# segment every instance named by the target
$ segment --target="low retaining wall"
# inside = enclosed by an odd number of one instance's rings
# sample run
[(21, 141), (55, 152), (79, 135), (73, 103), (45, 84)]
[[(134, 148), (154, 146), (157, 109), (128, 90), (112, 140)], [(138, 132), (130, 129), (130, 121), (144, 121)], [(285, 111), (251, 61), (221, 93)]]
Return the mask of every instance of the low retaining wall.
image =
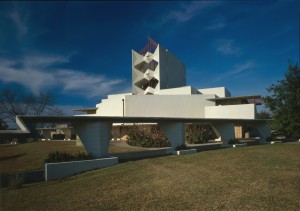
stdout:
[(44, 171), (42, 170), (35, 170), (37, 171), (20, 172), (14, 173), (0, 174), (0, 186), (1, 188), (10, 186), (11, 185), (14, 183), (18, 182), (18, 181), (23, 184), (31, 183), (35, 182), (44, 181)]
[(215, 143), (211, 144), (193, 144), (195, 145), (191, 144), (187, 145), (190, 149), (191, 148), (197, 149), (198, 152), (204, 151), (213, 150), (221, 149), (222, 147), (222, 143)]
[(193, 154), (197, 152), (197, 149), (189, 149), (187, 150), (182, 150), (174, 151), (174, 154), (180, 155), (184, 155)]
[(244, 147), (249, 146), (245, 143), (241, 143), (243, 144), (234, 144), (233, 147), (234, 148)]
[(146, 151), (131, 152), (121, 153), (112, 153), (111, 155), (119, 158), (120, 161), (136, 160), (145, 158), (149, 158), (156, 157), (165, 156), (171, 154), (171, 148), (169, 149), (152, 150)]
[(76, 161), (69, 162), (51, 163), (45, 163), (45, 179), (46, 181), (64, 178), (65, 177), (70, 176), (92, 170), (108, 167), (118, 164), (118, 158), (116, 157), (110, 157), (108, 158), (103, 158), (90, 160)]

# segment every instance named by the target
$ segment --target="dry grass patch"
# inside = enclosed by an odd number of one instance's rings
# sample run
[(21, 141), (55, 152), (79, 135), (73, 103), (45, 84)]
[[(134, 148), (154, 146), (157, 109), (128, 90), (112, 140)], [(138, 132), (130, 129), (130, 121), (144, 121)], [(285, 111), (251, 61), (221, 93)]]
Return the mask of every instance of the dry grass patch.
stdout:
[[(0, 173), (5, 173), (23, 171), (35, 170), (42, 169), (43, 165), (44, 159), (46, 159), (49, 153), (57, 151), (73, 153), (78, 152), (86, 152), (85, 148), (81, 146), (76, 146), (75, 141), (39, 141), (30, 143), (14, 145), (4, 144), (6, 145), (0, 145)], [(138, 151), (143, 149), (134, 148), (130, 147), (126, 148), (127, 147), (110, 146), (109, 153), (114, 153), (134, 151)]]
[(203, 152), (191, 155), (181, 156), (172, 156), (128, 162), (112, 167), (83, 174), (59, 181), (45, 182), (27, 186), (17, 190), (2, 190), (2, 210), (21, 209), (42, 210), (46, 209), (61, 210), (72, 210), (76, 209), (83, 210), (98, 209), (139, 210), (168, 210), (172, 209), (201, 210), (221, 209), (230, 210), (300, 210), (300, 144), (283, 144), (277, 145), (256, 146), (236, 149), (228, 149)]

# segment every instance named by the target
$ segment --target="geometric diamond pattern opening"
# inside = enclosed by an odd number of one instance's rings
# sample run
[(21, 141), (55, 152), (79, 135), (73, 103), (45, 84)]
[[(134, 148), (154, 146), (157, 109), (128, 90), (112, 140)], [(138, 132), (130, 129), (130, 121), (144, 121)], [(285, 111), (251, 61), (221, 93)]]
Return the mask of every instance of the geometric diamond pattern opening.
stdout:
[(158, 62), (154, 60), (153, 60), (149, 63), (148, 63), (144, 61), (143, 61), (140, 63), (134, 66), (134, 68), (135, 68), (143, 73), (144, 73), (149, 69), (153, 71), (155, 71), (156, 68), (158, 64)]

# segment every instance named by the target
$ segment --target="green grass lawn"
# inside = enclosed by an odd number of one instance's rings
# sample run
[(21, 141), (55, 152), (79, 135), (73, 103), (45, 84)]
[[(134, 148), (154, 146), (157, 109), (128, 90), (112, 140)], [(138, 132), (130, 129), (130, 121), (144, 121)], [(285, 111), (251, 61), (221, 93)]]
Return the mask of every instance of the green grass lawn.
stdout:
[(210, 210), (214, 209), (225, 210), (300, 210), (300, 144), (280, 144), (276, 145), (266, 145), (232, 149), (226, 149), (201, 152), (193, 155), (177, 156), (171, 156), (127, 162), (108, 168), (85, 173), (62, 180), (26, 185), (19, 189), (1, 189), (1, 210), (100, 210), (104, 209), (133, 210)]
[[(6, 144), (8, 145), (0, 145), (0, 173), (5, 173), (23, 171), (35, 170), (43, 168), (44, 159), (46, 159), (49, 153), (57, 151), (74, 153), (77, 152), (86, 152), (85, 148), (81, 146), (76, 146), (75, 141), (39, 141), (30, 143), (14, 145)], [(142, 150), (142, 149), (126, 147), (110, 146), (109, 151), (110, 153), (114, 153), (134, 151)]]

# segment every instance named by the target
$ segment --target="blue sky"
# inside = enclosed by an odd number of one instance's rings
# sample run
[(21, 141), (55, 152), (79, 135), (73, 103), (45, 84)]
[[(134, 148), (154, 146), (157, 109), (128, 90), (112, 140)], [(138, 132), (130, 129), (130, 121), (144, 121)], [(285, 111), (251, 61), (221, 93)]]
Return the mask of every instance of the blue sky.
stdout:
[(187, 84), (199, 88), (206, 88), (224, 86), (230, 90), (233, 96), (258, 94), (267, 95), (266, 88), (277, 81), (283, 78), (288, 65), (288, 59), (299, 63), (299, 22), (300, 2), (296, 0), (278, 1), (231, 1), (161, 2), (157, 1), (141, 2), (104, 2), (100, 1), (80, 2), (0, 2), (0, 89), (4, 86), (13, 86), (17, 89), (36, 93), (40, 91), (52, 91), (56, 96), (56, 103), (61, 106), (67, 111), (79, 107), (93, 107), (109, 94), (127, 92), (131, 92), (131, 49), (139, 51), (145, 46), (149, 36), (177, 56), (187, 66)]

